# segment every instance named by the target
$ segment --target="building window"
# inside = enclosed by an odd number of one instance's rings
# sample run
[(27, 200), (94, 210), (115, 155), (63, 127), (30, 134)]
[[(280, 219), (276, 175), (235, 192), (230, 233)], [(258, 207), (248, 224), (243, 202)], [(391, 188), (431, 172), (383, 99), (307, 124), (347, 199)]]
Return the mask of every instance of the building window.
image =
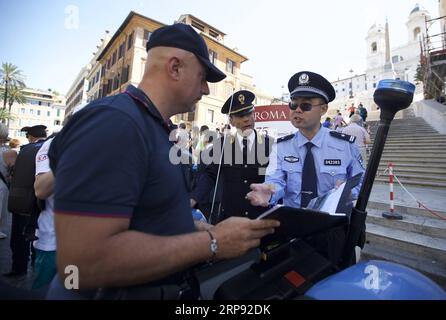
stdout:
[(216, 65), (218, 55), (216, 54), (218, 53), (212, 50), (209, 50), (209, 58), (211, 62), (215, 65)]
[(193, 20), (192, 21), (191, 25), (201, 31), (204, 31), (204, 26), (198, 22)]
[(123, 70), (123, 72), (121, 76), (121, 83), (126, 83), (128, 81), (129, 77), (129, 70), (130, 66), (128, 64)]
[(47, 116), (50, 117), (51, 116), (51, 112), (49, 111), (47, 111)]
[(377, 51), (377, 43), (375, 42), (373, 42), (371, 46), (371, 49), (372, 53), (376, 53)]
[(218, 38), (219, 34), (215, 31), (210, 29), (209, 32), (210, 36), (215, 37), (213, 38)]
[(108, 59), (107, 62), (107, 69), (110, 69), (111, 65), (111, 59)]
[(420, 40), (420, 35), (421, 31), (419, 27), (416, 27), (413, 32), (414, 38), (412, 39), (416, 40)]
[(60, 117), (60, 109), (57, 109), (57, 117)]
[(41, 111), (39, 110), (37, 110), (37, 116), (40, 116), (41, 115)]
[(115, 50), (112, 56), (112, 60), (111, 65), (112, 66), (116, 63), (117, 51)]
[(210, 95), (214, 96), (218, 96), (218, 84), (216, 83), (208, 83), (209, 85)]
[(207, 117), (206, 121), (209, 123), (213, 123), (214, 121), (214, 111), (209, 109), (207, 111)]
[(30, 115), (34, 115), (34, 110), (32, 109), (30, 109)]
[(226, 66), (226, 71), (232, 74), (235, 74), (235, 62), (229, 59), (227, 59)]
[(54, 123), (54, 125), (60, 125), (60, 120), (55, 120)]
[(186, 120), (191, 122), (194, 121), (195, 116), (195, 112), (189, 112), (188, 111)]
[(124, 53), (125, 43), (122, 43), (119, 47), (118, 60), (123, 57)]
[(134, 32), (132, 32), (129, 36), (128, 38), (127, 49), (128, 50), (132, 47), (133, 43)]
[(20, 110), (21, 114), (25, 114), (25, 108), (21, 108)]
[(146, 48), (146, 45), (152, 34), (153, 33), (147, 30), (144, 30), (144, 34), (143, 43), (144, 48)]
[(373, 83), (373, 88), (376, 88), (376, 83)]

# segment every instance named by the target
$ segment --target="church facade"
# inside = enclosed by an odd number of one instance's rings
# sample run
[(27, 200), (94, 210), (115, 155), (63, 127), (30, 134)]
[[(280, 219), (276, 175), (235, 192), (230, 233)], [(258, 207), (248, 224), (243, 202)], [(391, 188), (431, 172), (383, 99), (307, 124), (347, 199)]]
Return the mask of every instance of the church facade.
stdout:
[[(367, 48), (366, 63), (366, 69), (363, 74), (353, 75), (351, 77), (331, 82), (336, 90), (336, 100), (331, 103), (330, 108), (330, 114), (334, 114), (337, 109), (343, 112), (353, 103), (357, 106), (361, 102), (370, 111), (376, 110), (376, 106), (373, 100), (373, 93), (380, 80), (390, 78), (403, 80), (415, 83), (416, 70), (420, 60), (421, 49), (420, 45), (423, 36), (427, 36), (426, 20), (430, 19), (429, 12), (417, 4), (409, 15), (406, 23), (408, 39), (406, 43), (397, 47), (391, 48), (388, 23), (383, 26), (379, 24), (372, 25), (369, 30), (365, 39)], [(422, 84), (418, 84), (415, 99), (419, 98), (422, 99)]]

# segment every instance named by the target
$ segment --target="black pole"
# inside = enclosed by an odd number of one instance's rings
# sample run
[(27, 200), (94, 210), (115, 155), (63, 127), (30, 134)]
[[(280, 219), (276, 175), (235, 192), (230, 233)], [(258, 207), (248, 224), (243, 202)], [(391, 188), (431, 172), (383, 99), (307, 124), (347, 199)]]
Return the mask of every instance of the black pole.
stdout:
[(394, 117), (397, 112), (406, 108), (412, 103), (415, 86), (409, 82), (397, 80), (383, 80), (379, 82), (378, 87), (374, 94), (374, 100), (380, 108), (380, 121), (372, 151), (355, 208), (353, 208), (350, 219), (349, 231), (344, 249), (342, 261), (339, 266), (345, 268), (355, 263), (355, 246), (363, 248), (365, 241), (365, 224), (367, 215), (366, 208), (381, 158), (391, 123)]

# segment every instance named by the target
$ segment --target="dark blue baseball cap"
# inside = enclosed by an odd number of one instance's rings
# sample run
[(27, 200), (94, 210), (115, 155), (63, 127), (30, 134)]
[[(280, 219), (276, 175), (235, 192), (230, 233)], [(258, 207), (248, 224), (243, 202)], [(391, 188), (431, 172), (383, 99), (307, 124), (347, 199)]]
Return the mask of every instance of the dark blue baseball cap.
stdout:
[(207, 69), (207, 75), (206, 80), (209, 82), (218, 82), (224, 79), (227, 76), (215, 66), (209, 59), (209, 54), (207, 46), (203, 38), (189, 25), (181, 23), (174, 24), (162, 27), (154, 31), (149, 40), (146, 47), (147, 51), (155, 47), (172, 47), (182, 49), (193, 53), (198, 59)]

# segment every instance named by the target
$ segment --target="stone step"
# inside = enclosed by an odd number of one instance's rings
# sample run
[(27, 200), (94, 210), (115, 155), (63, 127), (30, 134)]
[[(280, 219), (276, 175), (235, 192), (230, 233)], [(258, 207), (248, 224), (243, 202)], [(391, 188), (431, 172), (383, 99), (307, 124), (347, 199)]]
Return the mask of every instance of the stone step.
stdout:
[(411, 150), (413, 151), (405, 150), (388, 150), (384, 149), (383, 155), (397, 156), (407, 156), (412, 158), (416, 157), (425, 158), (446, 158), (446, 152), (442, 150), (436, 151), (425, 151)]
[(397, 211), (394, 211), (399, 213), (403, 216), (403, 220), (392, 220), (382, 217), (382, 213), (389, 211), (389, 209), (385, 210), (372, 209), (368, 209), (367, 222), (368, 223), (400, 230), (418, 233), (428, 236), (446, 239), (446, 220), (442, 220), (438, 218), (434, 219), (423, 216), (417, 216), (408, 214), (404, 214)]
[[(439, 163), (431, 164), (428, 167), (424, 165), (415, 163), (394, 162), (393, 164), (395, 170), (426, 170), (426, 172), (434, 171), (438, 172), (446, 172), (446, 164)], [(383, 170), (387, 168), (388, 164), (380, 163), (379, 168), (379, 170)]]
[[(442, 177), (446, 179), (446, 169), (444, 168), (430, 168), (421, 166), (418, 168), (411, 168), (413, 167), (408, 168), (400, 165), (395, 165), (394, 164), (393, 169), (394, 174), (399, 175), (400, 173), (409, 174), (421, 174), (436, 175), (440, 177)], [(380, 165), (377, 171), (381, 174), (386, 170), (388, 166), (386, 165)]]
[(425, 180), (435, 182), (439, 182), (443, 181), (446, 182), (446, 180), (444, 176), (440, 175), (431, 175), (420, 173), (421, 174), (410, 173), (400, 172), (396, 172), (393, 174), (397, 176), (399, 180), (403, 181), (420, 180)]
[(400, 145), (396, 145), (388, 144), (390, 145), (385, 145), (384, 151), (394, 152), (401, 151), (412, 151), (417, 152), (421, 151), (426, 152), (424, 151), (431, 152), (437, 152), (446, 153), (446, 143), (443, 145), (438, 145), (434, 147), (433, 146), (420, 144), (421, 145), (409, 145), (411, 146), (406, 145), (406, 146)]
[[(425, 137), (416, 137), (416, 136), (408, 134), (400, 137), (388, 137), (386, 141), (386, 145), (389, 144), (402, 144), (408, 146), (412, 145), (412, 144), (416, 145), (421, 144), (421, 145), (425, 144), (430, 143), (434, 145), (438, 143), (442, 145), (446, 142), (446, 139), (442, 138), (438, 139), (439, 138), (429, 136)], [(374, 137), (371, 137), (372, 143), (374, 143), (375, 142)]]
[[(390, 134), (397, 134), (395, 135), (406, 133), (410, 134), (414, 134), (418, 135), (423, 134), (435, 134), (439, 133), (435, 130), (431, 129), (412, 129), (410, 128), (404, 129), (390, 128), (389, 131)], [(371, 131), (371, 133), (377, 133), (372, 131)]]
[[(403, 184), (404, 185), (420, 187), (426, 187), (438, 189), (445, 189), (446, 187), (446, 182), (442, 182), (423, 180), (414, 180), (416, 179), (408, 180), (400, 179), (400, 180)], [(375, 180), (377, 182), (384, 183), (388, 183), (388, 177), (384, 177), (383, 176), (379, 177), (376, 177)]]
[[(421, 216), (434, 219), (440, 219), (425, 209), (423, 208), (414, 207), (408, 206), (404, 206), (396, 204), (394, 207), (395, 211), (406, 215)], [(367, 206), (367, 210), (378, 210), (383, 212), (389, 210), (389, 202), (369, 201)], [(446, 219), (446, 211), (443, 211), (436, 209), (434, 212), (445, 219)]]
[[(401, 149), (401, 148), (413, 150), (423, 150), (427, 149), (436, 150), (446, 150), (446, 142), (438, 143), (426, 141), (427, 142), (415, 143), (408, 144), (406, 143), (401, 144), (397, 143), (386, 143), (385, 146), (385, 150), (395, 149), (396, 148)], [(373, 145), (369, 145), (370, 147)]]
[(402, 251), (407, 252), (427, 258), (442, 264), (446, 264), (446, 239), (431, 237), (413, 232), (405, 231), (377, 225), (370, 223), (366, 223), (367, 236), (366, 238), (368, 244), (375, 245), (391, 248), (397, 252)]
[(428, 259), (416, 254), (413, 254), (408, 252), (404, 252), (375, 244), (366, 244), (361, 253), (361, 260), (365, 261), (378, 259), (398, 263), (421, 272), (446, 290), (446, 264), (437, 262), (436, 260)]
[(439, 135), (429, 135), (428, 137), (420, 135), (421, 136), (411, 135), (410, 135), (402, 137), (394, 137), (390, 136), (386, 139), (386, 143), (389, 142), (393, 142), (408, 143), (412, 142), (429, 141), (435, 141), (444, 142), (446, 138), (446, 136), (438, 134)]
[(432, 163), (433, 164), (443, 164), (445, 163), (444, 159), (435, 157), (436, 158), (430, 157), (411, 156), (407, 155), (405, 156), (399, 155), (397, 156), (393, 156), (389, 154), (383, 154), (381, 158), (380, 162), (384, 164), (388, 164), (389, 162), (396, 163), (403, 162), (409, 163), (428, 164)]

